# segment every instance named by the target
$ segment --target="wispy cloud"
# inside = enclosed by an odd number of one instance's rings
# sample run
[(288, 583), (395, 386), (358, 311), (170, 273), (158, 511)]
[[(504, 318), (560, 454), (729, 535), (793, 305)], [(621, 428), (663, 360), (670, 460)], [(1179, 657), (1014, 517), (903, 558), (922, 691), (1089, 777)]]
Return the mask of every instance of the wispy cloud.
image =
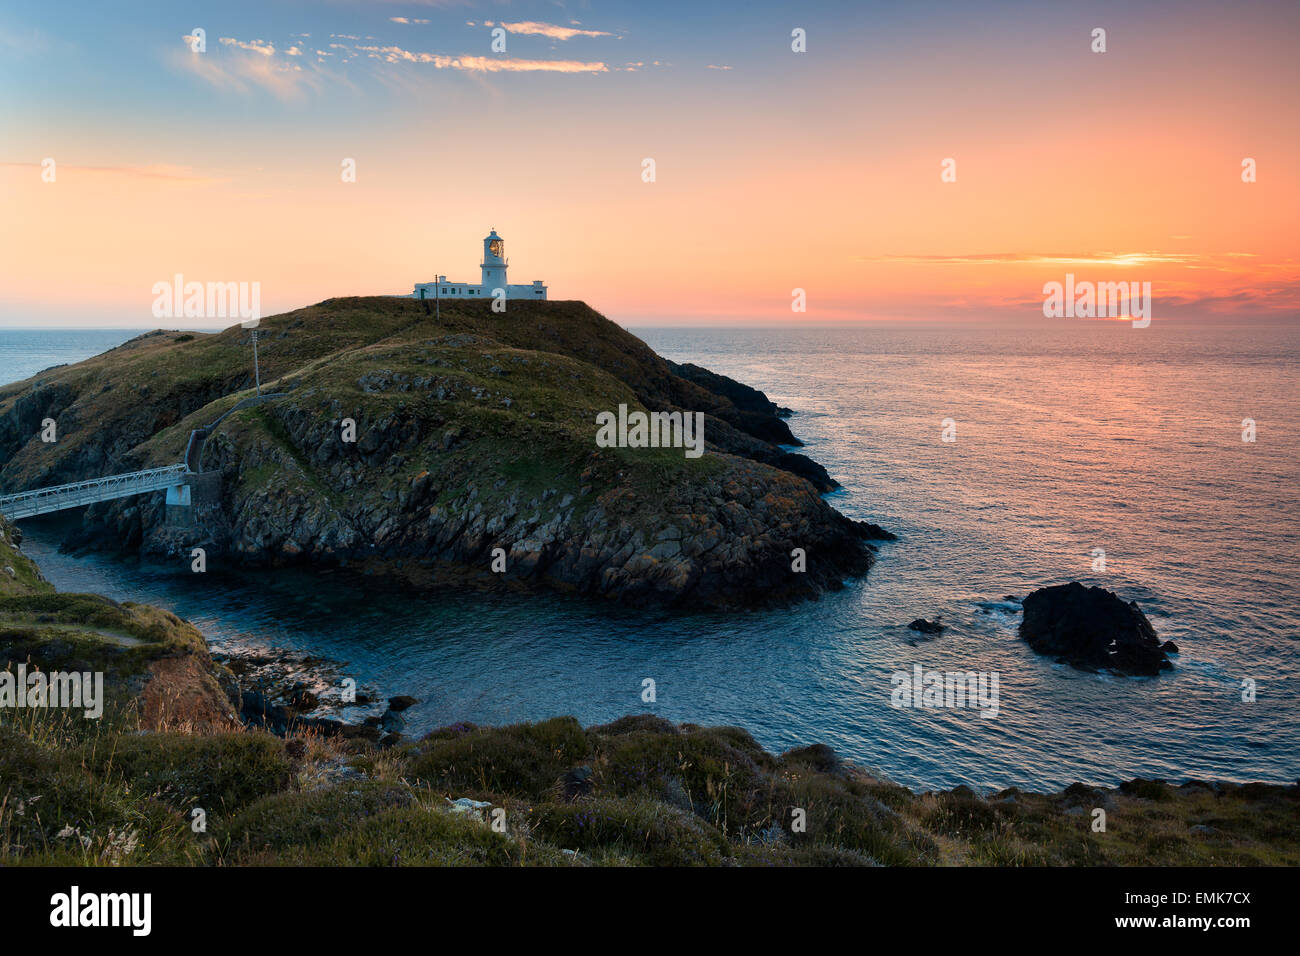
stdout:
[(991, 253), (948, 255), (892, 255), (868, 257), (855, 257), (854, 261), (920, 264), (963, 264), (986, 265), (1015, 264), (1135, 266), (1163, 263), (1186, 263), (1203, 259), (1200, 255), (1181, 253), (1149, 252), (1115, 253), (1107, 252), (1093, 252), (1081, 254), (1062, 254), (997, 252)]
[(557, 40), (567, 40), (577, 37), (605, 37), (615, 35), (606, 31), (589, 30), (535, 21), (505, 22), (490, 21), (483, 21), (486, 27), (500, 26), (511, 34), (541, 36)]
[(212, 53), (174, 52), (171, 57), (171, 64), (178, 69), (194, 74), (215, 87), (241, 93), (247, 93), (259, 88), (267, 91), (286, 102), (300, 98), (306, 90), (319, 90), (322, 85), (322, 76), (314, 65), (306, 71), (297, 63), (274, 56), (274, 51), (266, 52), (260, 49), (250, 52), (255, 47), (235, 41), (226, 45), (230, 51), (227, 55), (217, 56)]
[(428, 19), (415, 19), (404, 17), (389, 17), (390, 21), (396, 23), (406, 25), (426, 25), (432, 22)]
[(610, 72), (612, 68), (606, 62), (569, 59), (531, 59), (503, 56), (463, 55), (412, 51), (397, 45), (386, 45), (337, 42), (356, 39), (355, 35), (329, 34), (335, 41), (327, 44), (327, 49), (314, 48), (314, 57), (296, 43), (279, 50), (272, 41), (219, 37), (220, 48), (204, 53), (195, 53), (186, 45), (183, 53), (174, 52), (171, 57), (172, 66), (197, 76), (216, 87), (241, 93), (262, 89), (285, 101), (297, 99), (308, 91), (318, 91), (336, 80), (350, 85), (344, 73), (325, 69), (326, 57), (332, 57), (342, 71), (350, 61), (376, 61), (392, 64), (426, 64), (438, 70), (449, 70), (475, 74), (510, 73), (535, 73), (594, 74)]
[(541, 60), (465, 55), (458, 56), (409, 51), (397, 46), (359, 46), (355, 48), (390, 63), (408, 62), (430, 64), (439, 69), (450, 69), (471, 72), (549, 72), (572, 73), (599, 73), (608, 71), (608, 66), (602, 61), (591, 62), (571, 60)]
[(275, 47), (270, 43), (258, 40), (248, 42), (229, 37), (222, 37), (218, 39), (222, 45), (231, 46), (241, 49), (258, 53), (267, 56), (271, 56), (275, 54)]

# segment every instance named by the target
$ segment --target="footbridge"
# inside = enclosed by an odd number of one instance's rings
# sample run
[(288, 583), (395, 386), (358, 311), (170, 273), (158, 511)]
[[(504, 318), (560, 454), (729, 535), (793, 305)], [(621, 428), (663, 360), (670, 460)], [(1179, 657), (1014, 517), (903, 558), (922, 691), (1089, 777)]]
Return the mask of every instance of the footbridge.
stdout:
[[(188, 470), (185, 464), (174, 465), (36, 489), (0, 497), (0, 514), (11, 519), (25, 518), (158, 490), (167, 490), (184, 486)], [(184, 493), (177, 493), (176, 497), (182, 497)], [(169, 504), (173, 496), (169, 493)]]
[(0, 496), (0, 513), (12, 520), (31, 517), (154, 491), (163, 490), (167, 491), (166, 505), (188, 507), (191, 503), (191, 482), (199, 476), (202, 449), (206, 440), (223, 420), (235, 411), (282, 397), (286, 393), (267, 393), (241, 400), (212, 423), (191, 432), (183, 463), (41, 488)]

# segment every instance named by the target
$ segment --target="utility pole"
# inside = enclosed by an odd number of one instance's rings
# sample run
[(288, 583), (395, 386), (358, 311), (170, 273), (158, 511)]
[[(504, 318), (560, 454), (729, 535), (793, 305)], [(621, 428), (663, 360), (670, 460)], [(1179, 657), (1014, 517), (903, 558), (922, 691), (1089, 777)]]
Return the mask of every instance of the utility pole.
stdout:
[(436, 321), (440, 320), (440, 277), (435, 271), (435, 315)]
[(258, 331), (255, 327), (251, 332), (254, 355), (256, 394), (260, 397), (260, 369), (258, 359), (258, 351), (257, 347), (258, 335)]

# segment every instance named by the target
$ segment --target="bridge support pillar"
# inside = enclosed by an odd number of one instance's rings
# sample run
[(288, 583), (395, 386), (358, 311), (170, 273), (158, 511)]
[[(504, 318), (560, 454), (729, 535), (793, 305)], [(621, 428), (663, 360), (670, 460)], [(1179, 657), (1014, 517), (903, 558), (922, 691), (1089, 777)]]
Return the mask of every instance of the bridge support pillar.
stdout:
[(167, 487), (166, 493), (165, 525), (169, 527), (188, 529), (211, 525), (214, 519), (220, 517), (222, 484), (220, 470), (198, 473), (188, 473), (183, 476), (185, 483)]
[(165, 525), (171, 527), (191, 527), (195, 526), (194, 510), (191, 506), (192, 502), (191, 488), (188, 484), (167, 487), (166, 492)]

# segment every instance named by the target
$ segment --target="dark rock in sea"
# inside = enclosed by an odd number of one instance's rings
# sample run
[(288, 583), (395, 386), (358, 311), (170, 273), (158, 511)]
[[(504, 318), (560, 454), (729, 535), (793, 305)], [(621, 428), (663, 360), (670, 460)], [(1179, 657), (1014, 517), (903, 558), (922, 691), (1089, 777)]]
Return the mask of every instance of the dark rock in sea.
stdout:
[[(668, 367), (679, 376), (701, 386), (710, 392), (727, 398), (739, 412), (759, 416), (788, 417), (791, 413), (790, 409), (781, 407), (770, 401), (763, 392), (728, 377), (689, 363), (679, 364), (667, 360)], [(784, 433), (776, 433), (779, 437), (765, 439), (782, 444), (799, 446), (803, 443), (793, 436), (787, 426)]]
[(401, 712), (418, 703), (417, 699), (408, 695), (399, 695), (388, 698), (389, 709), (394, 712)]
[(1167, 654), (1176, 654), (1181, 652), (1177, 644), (1171, 640), (1167, 640), (1161, 645), (1161, 649)]
[(402, 733), (406, 728), (406, 720), (401, 714), (392, 710), (384, 712), (380, 719), (380, 725), (383, 729), (392, 733)]
[(1021, 603), (1021, 599), (1014, 595), (1004, 595), (1003, 598), (1004, 601), (1014, 603)]
[(919, 618), (914, 620), (908, 625), (909, 629), (923, 633), (934, 634), (939, 634), (946, 628), (941, 622), (941, 617), (937, 616), (934, 621), (930, 621), (923, 618)]
[(1152, 676), (1172, 667), (1151, 624), (1135, 602), (1126, 603), (1112, 592), (1099, 587), (1085, 587), (1078, 582), (1039, 589), (1026, 597), (1023, 604), (1024, 613), (1019, 634), (1037, 653), (1055, 656), (1060, 661), (1083, 670), (1107, 670), (1126, 675)]
[(808, 480), (816, 486), (821, 493), (832, 491), (841, 487), (840, 483), (833, 479), (823, 466), (804, 455), (795, 453), (783, 453), (770, 462), (774, 465)]
[(896, 535), (888, 531), (873, 523), (862, 521), (856, 523), (860, 532), (863, 534), (864, 540), (872, 541), (876, 540), (885, 541), (894, 541), (898, 540)]

